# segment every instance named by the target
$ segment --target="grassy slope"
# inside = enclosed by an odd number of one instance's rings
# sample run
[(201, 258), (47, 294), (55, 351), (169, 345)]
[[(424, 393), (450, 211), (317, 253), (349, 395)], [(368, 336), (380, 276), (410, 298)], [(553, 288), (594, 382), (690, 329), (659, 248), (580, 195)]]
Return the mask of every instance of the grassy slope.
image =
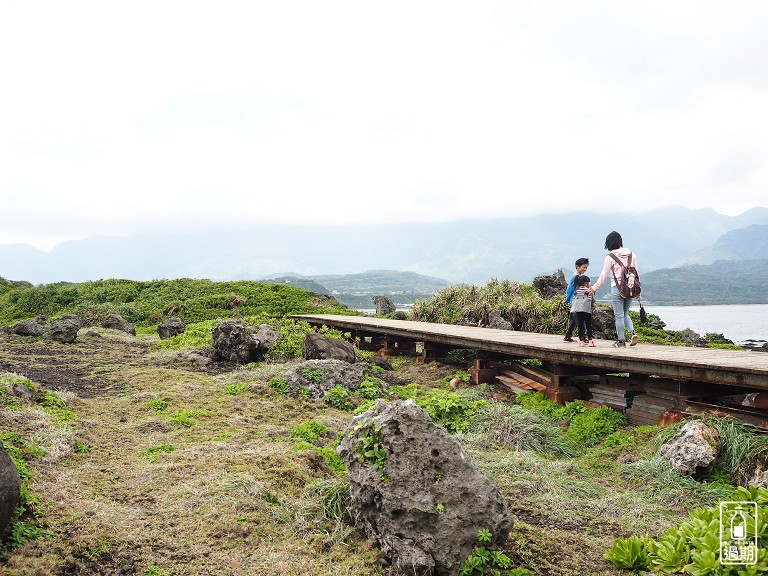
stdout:
[[(292, 575), (380, 574), (376, 547), (334, 516), (331, 495), (346, 485), (315, 450), (295, 450), (290, 430), (310, 418), (328, 426), (327, 446), (352, 416), (320, 402), (282, 397), (265, 385), (269, 379), (287, 369), (287, 364), (258, 364), (217, 375), (201, 372), (175, 359), (171, 350), (121, 356), (121, 351), (152, 339), (146, 336), (131, 338), (107, 330), (101, 338), (86, 339), (69, 347), (42, 342), (24, 345), (41, 354), (33, 359), (42, 370), (52, 351), (61, 363), (79, 362), (81, 354), (88, 354), (88, 365), (79, 364), (96, 395), (88, 397), (59, 393), (74, 416), (68, 423), (43, 412), (47, 421), (36, 430), (26, 429), (27, 437), (50, 453), (30, 458), (32, 492), (41, 500), (37, 509), (52, 535), (7, 552), (5, 572), (8, 576), (63, 574), (161, 574), (178, 576), (195, 574)], [(690, 505), (714, 502), (713, 492), (664, 491), (653, 496), (621, 472), (617, 458), (621, 453), (647, 451), (653, 430), (634, 432), (635, 442), (625, 449), (596, 448), (577, 458), (558, 458), (529, 451), (485, 448), (471, 433), (462, 437), (477, 464), (495, 481), (520, 519), (506, 551), (517, 563), (544, 575), (620, 574), (600, 556), (615, 537), (646, 531), (655, 534), (681, 520)], [(396, 370), (402, 377), (436, 387), (457, 368), (438, 365), (420, 366), (409, 360)], [(486, 387), (464, 390), (472, 396), (489, 395)], [(33, 403), (21, 407), (28, 413), (41, 408)], [(18, 427), (29, 418), (11, 421), (10, 428)]]
[[(179, 313), (209, 329), (209, 315), (258, 314), (318, 309), (312, 295), (281, 286), (272, 294), (251, 283), (227, 283), (224, 298), (203, 281), (180, 280), (168, 284), (115, 281), (38, 288), (45, 296), (32, 292), (47, 313), (115, 309), (146, 328), (137, 338), (103, 329), (100, 337), (81, 336), (74, 345), (15, 338), (0, 344), (0, 365), (23, 366), (36, 383), (37, 397), (25, 401), (0, 393), (0, 431), (17, 435), (10, 442), (29, 462), (34, 515), (22, 521), (50, 529), (50, 534), (14, 550), (0, 550), (4, 575), (144, 574), (160, 576), (203, 574), (281, 575), (382, 574), (375, 545), (343, 521), (343, 496), (346, 483), (316, 450), (296, 450), (291, 428), (311, 418), (330, 429), (322, 444), (330, 449), (336, 434), (345, 428), (352, 415), (319, 402), (282, 397), (266, 385), (270, 378), (285, 371), (291, 364), (263, 363), (219, 374), (196, 367), (172, 350), (149, 348), (158, 338), (149, 334), (158, 314), (165, 314), (171, 300)], [(475, 432), (461, 436), (476, 463), (495, 481), (520, 519), (510, 537), (507, 555), (539, 575), (621, 574), (601, 556), (614, 537), (646, 532), (655, 535), (680, 521), (691, 506), (715, 504), (721, 493), (706, 486), (659, 484), (626, 472), (618, 460), (630, 453), (647, 456), (655, 429), (626, 429), (633, 438), (622, 449), (599, 446), (576, 458), (488, 446)], [(396, 373), (425, 387), (443, 387), (442, 379), (457, 369), (437, 364), (422, 366), (411, 360), (401, 364)], [(11, 289), (3, 313), (16, 314), (23, 299)], [(491, 390), (481, 387), (464, 389), (465, 395), (490, 397)], [(51, 401), (44, 392), (51, 388), (64, 389)]]

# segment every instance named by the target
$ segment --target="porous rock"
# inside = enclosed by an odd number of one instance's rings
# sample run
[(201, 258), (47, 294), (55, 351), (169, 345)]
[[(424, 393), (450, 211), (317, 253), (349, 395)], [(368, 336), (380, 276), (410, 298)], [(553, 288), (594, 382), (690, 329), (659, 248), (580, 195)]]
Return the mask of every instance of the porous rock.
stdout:
[[(442, 427), (435, 424), (413, 400), (389, 402), (378, 401), (374, 408), (354, 418), (345, 432), (337, 452), (348, 466), (350, 483), (351, 507), (356, 526), (378, 542), (384, 554), (399, 571), (408, 574), (446, 576), (457, 572), (458, 566), (473, 552), (479, 530), (487, 529), (494, 535), (489, 547), (496, 547), (503, 543), (512, 527), (513, 521), (504, 498), (496, 487), (472, 462), (460, 443)], [(370, 458), (361, 460), (360, 447), (365, 437), (371, 438), (375, 433), (387, 455), (378, 468)]]
[(39, 315), (32, 319), (24, 320), (19, 322), (13, 326), (12, 331), (15, 334), (23, 336), (32, 336), (36, 337), (43, 336), (46, 331), (45, 322), (48, 318), (43, 315)]
[(3, 447), (0, 442), (0, 535), (3, 532), (10, 522), (16, 509), (20, 502), (21, 492), (21, 480), (17, 468)]
[(564, 295), (567, 288), (567, 282), (564, 273), (562, 269), (560, 269), (549, 275), (543, 275), (535, 277), (532, 282), (533, 286), (538, 290), (542, 297), (547, 298)]
[(691, 476), (698, 479), (705, 478), (711, 471), (713, 467), (721, 446), (721, 441), (717, 430), (700, 420), (691, 420), (685, 424), (679, 432), (662, 446), (660, 452), (667, 460), (673, 468), (683, 475)]
[(178, 335), (184, 333), (186, 329), (185, 323), (179, 317), (172, 317), (163, 322), (158, 324), (157, 331), (162, 341)]
[(307, 360), (318, 359), (336, 359), (351, 363), (355, 363), (355, 356), (354, 347), (351, 343), (341, 340), (324, 336), (314, 332), (310, 332), (306, 336), (302, 345), (302, 357)]
[(279, 337), (279, 333), (270, 326), (265, 324), (259, 326), (256, 333), (253, 327), (242, 322), (234, 321), (225, 321), (216, 325), (213, 330), (213, 360), (223, 360), (238, 363), (245, 363), (261, 361)]
[(71, 315), (66, 315), (61, 318), (50, 323), (44, 337), (63, 343), (71, 343), (76, 340), (78, 332), (82, 325), (80, 320), (77, 316)]
[(290, 369), (282, 376), (288, 387), (287, 396), (297, 397), (302, 394), (314, 399), (323, 399), (326, 393), (335, 386), (339, 385), (350, 391), (354, 391), (358, 389), (370, 367), (367, 363), (361, 363), (351, 364), (342, 360), (328, 359), (326, 360), (309, 360)]
[(512, 330), (513, 328), (512, 323), (502, 317), (498, 311), (491, 311), (488, 315), (488, 322), (487, 327), (490, 328), (506, 330)]
[(111, 314), (102, 322), (101, 326), (105, 328), (118, 330), (135, 336), (136, 332), (135, 326), (130, 322), (118, 314)]
[(396, 307), (392, 300), (388, 297), (383, 295), (373, 296), (373, 302), (376, 307), (376, 315), (387, 315), (392, 314), (396, 312)]

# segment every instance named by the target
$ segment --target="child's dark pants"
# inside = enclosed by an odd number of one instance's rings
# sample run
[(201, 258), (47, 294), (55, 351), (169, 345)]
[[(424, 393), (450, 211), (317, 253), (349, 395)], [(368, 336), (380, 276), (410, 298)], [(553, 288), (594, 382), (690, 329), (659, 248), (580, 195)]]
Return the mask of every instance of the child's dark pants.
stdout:
[(591, 312), (576, 312), (577, 319), (578, 325), (578, 335), (580, 340), (585, 341), (585, 333), (586, 335), (586, 339), (592, 339)]

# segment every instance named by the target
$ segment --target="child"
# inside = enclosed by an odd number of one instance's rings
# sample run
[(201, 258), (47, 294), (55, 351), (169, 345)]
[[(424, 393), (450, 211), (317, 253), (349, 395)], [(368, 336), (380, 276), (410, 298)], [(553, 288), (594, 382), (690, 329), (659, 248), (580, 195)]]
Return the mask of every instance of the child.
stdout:
[(587, 346), (592, 347), (596, 346), (592, 337), (591, 314), (593, 301), (590, 286), (590, 278), (585, 275), (580, 275), (576, 281), (578, 288), (573, 296), (571, 308), (571, 313), (576, 315), (578, 324), (579, 346), (582, 347)]
[[(580, 258), (575, 261), (575, 273), (571, 278), (568, 285), (564, 301), (571, 305), (573, 297), (578, 287), (575, 282), (577, 278), (585, 273), (589, 265), (589, 260), (586, 258)], [(571, 310), (569, 317), (569, 321), (566, 333), (563, 342), (573, 342), (572, 335), (577, 325), (577, 319), (575, 313)]]

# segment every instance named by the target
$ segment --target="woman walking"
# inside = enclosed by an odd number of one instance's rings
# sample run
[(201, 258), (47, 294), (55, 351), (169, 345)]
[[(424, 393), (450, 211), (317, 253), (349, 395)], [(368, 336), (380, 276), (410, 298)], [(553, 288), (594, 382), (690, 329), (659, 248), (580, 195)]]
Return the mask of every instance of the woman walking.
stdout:
[(637, 267), (637, 258), (629, 249), (623, 247), (623, 241), (621, 235), (613, 230), (606, 238), (605, 247), (609, 252), (605, 259), (602, 271), (598, 279), (590, 289), (593, 294), (600, 288), (607, 278), (610, 278), (611, 294), (611, 301), (614, 313), (617, 339), (612, 346), (617, 347), (626, 347), (625, 334), (629, 335), (629, 345), (634, 346), (637, 342), (637, 338), (629, 312), (632, 298), (622, 297), (617, 282), (626, 267)]

